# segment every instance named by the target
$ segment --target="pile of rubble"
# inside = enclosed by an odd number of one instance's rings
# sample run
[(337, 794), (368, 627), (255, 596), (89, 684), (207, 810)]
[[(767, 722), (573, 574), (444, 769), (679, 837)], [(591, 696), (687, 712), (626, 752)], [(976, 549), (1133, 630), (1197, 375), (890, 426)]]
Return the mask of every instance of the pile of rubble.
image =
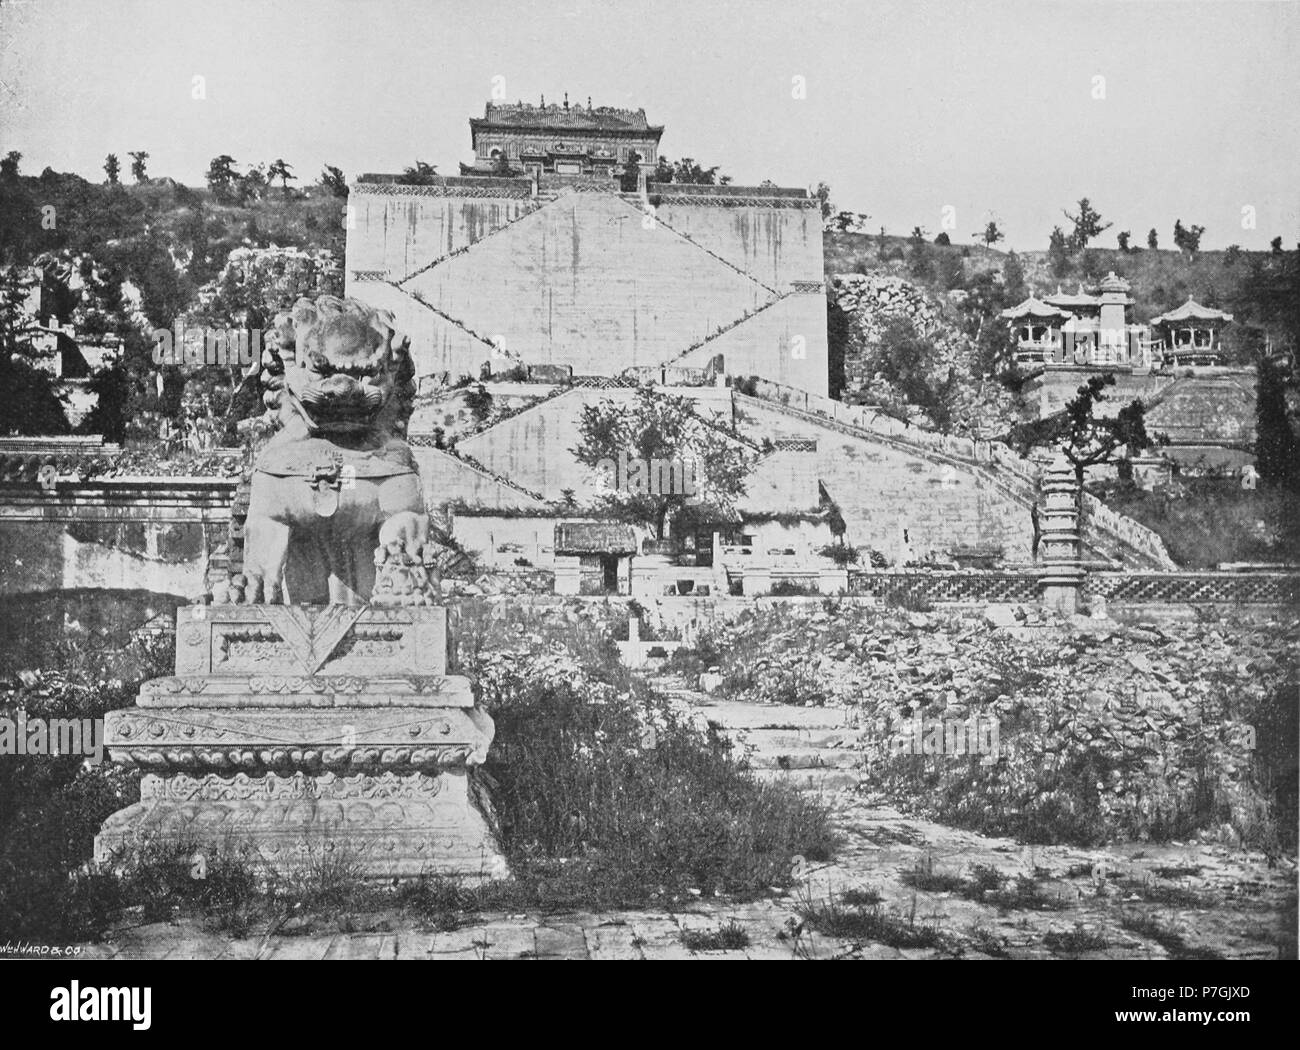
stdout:
[[(700, 648), (718, 654), (716, 671), (702, 684), (733, 700), (843, 707), (848, 721), (870, 731), (867, 763), (883, 788), (928, 795), (932, 814), (955, 820), (964, 812), (983, 828), (1022, 831), (1050, 809), (1081, 838), (1098, 833), (1130, 838), (1176, 834), (1207, 827), (1261, 842), (1277, 832), (1269, 794), (1288, 745), (1294, 763), (1294, 710), (1288, 724), (1285, 697), (1293, 704), (1300, 665), (1300, 621), (1256, 623), (1244, 619), (1133, 625), (1024, 612), (1012, 621), (970, 613), (929, 614), (884, 612), (845, 604), (838, 608), (754, 610), (713, 633)], [(922, 763), (897, 761), (898, 728), (919, 718), (931, 725), (989, 719), (1000, 728), (1000, 753), (994, 761), (941, 755)], [(1267, 756), (1268, 769), (1255, 762), (1257, 749)]]

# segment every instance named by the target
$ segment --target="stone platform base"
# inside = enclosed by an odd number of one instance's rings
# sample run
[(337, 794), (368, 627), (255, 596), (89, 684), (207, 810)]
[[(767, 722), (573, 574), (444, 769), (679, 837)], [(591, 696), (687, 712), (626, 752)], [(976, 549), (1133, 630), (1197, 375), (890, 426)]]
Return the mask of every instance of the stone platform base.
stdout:
[(144, 683), (136, 707), (112, 712), (105, 718), (105, 744), (112, 761), (143, 772), (140, 801), (108, 817), (95, 841), (96, 861), (120, 864), (149, 843), (171, 843), (196, 852), (252, 849), (270, 869), (288, 876), (330, 862), (343, 874), (379, 879), (433, 875), (479, 880), (503, 877), (507, 869), (474, 790), (474, 769), (485, 761), (495, 730), (490, 716), (474, 707), (469, 681), (447, 673), (446, 610), (439, 608), (369, 608), (247, 605), (178, 609), (176, 674)]
[(152, 844), (173, 845), (210, 857), (250, 849), (271, 872), (293, 878), (333, 864), (342, 873), (372, 880), (438, 875), (476, 882), (505, 877), (509, 872), (486, 820), (471, 795), (467, 770), (449, 770), (437, 774), (277, 775), (145, 775), (141, 787), (142, 800), (108, 818), (95, 841), (95, 861), (111, 865)]

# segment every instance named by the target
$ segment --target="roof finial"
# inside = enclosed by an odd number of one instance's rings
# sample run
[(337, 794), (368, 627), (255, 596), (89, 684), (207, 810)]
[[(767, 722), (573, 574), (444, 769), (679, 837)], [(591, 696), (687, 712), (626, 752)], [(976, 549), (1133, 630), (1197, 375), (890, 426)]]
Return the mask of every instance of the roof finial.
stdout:
[(540, 108), (545, 109), (546, 103), (545, 105), (545, 100), (544, 93), (541, 94)]
[(566, 112), (569, 108), (569, 103), (567, 94), (567, 90), (564, 94), (564, 100), (563, 105)]
[(588, 100), (587, 105), (588, 110), (592, 110), (592, 101), (591, 96), (588, 96)]

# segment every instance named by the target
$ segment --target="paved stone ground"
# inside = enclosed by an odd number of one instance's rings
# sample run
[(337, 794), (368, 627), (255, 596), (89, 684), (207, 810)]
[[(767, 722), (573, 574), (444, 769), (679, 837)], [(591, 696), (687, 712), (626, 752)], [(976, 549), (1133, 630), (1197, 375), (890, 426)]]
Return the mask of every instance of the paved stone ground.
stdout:
[[(1103, 850), (1027, 846), (911, 818), (860, 791), (855, 728), (845, 724), (842, 710), (731, 703), (677, 691), (734, 738), (763, 776), (787, 779), (832, 801), (843, 844), (833, 864), (810, 865), (795, 891), (745, 905), (702, 898), (672, 912), (486, 915), (451, 933), (405, 928), (400, 917), (374, 917), (373, 931), (238, 938), (206, 932), (198, 923), (155, 924), (117, 931), (106, 943), (84, 947), (85, 956), (102, 958), (395, 959), (666, 959), (700, 957), (727, 959), (920, 959), (959, 955), (965, 958), (1161, 958), (1207, 950), (1229, 958), (1277, 958), (1294, 950), (1296, 871), (1294, 861), (1270, 867), (1262, 855), (1201, 843), (1135, 844)], [(880, 901), (873, 910), (892, 918), (895, 929), (934, 929), (937, 946), (899, 947), (863, 936), (826, 936), (800, 924), (800, 904), (841, 901), (846, 891)], [(968, 876), (973, 865), (986, 865), (1037, 888), (1034, 907), (964, 899), (959, 893), (916, 890), (905, 880), (920, 870), (936, 875)], [(684, 942), (689, 932), (714, 932), (726, 923), (742, 927), (750, 943), (730, 951), (690, 951)], [(1124, 927), (1125, 916), (1152, 923), (1139, 933)]]

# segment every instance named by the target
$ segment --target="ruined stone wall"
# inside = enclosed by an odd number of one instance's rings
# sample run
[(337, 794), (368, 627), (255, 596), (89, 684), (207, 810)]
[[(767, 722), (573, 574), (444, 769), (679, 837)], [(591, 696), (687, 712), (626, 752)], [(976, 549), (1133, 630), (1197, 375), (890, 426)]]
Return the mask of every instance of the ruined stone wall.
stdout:
[(142, 590), (191, 597), (202, 593), (208, 553), (217, 543), (224, 542), (224, 525), (179, 524), (156, 525), (143, 522), (120, 524), (94, 522), (78, 524), (0, 521), (0, 594), (8, 595), (66, 589)]
[(498, 371), (514, 364), (570, 366), (577, 375), (615, 375), (627, 368), (670, 364), (701, 367), (716, 353), (726, 353), (728, 372), (761, 375), (822, 395), (827, 387), (825, 307), (822, 295), (822, 241), (816, 209), (795, 198), (728, 197), (720, 206), (709, 196), (666, 198), (650, 217), (637, 197), (594, 191), (510, 197), (529, 184), (523, 180), (488, 180), (504, 184), (470, 197), (473, 186), (399, 187), (358, 184), (351, 198), (354, 226), (347, 234), (347, 293), (394, 312), (399, 327), (411, 335), (418, 373), (476, 374), (486, 360)]

